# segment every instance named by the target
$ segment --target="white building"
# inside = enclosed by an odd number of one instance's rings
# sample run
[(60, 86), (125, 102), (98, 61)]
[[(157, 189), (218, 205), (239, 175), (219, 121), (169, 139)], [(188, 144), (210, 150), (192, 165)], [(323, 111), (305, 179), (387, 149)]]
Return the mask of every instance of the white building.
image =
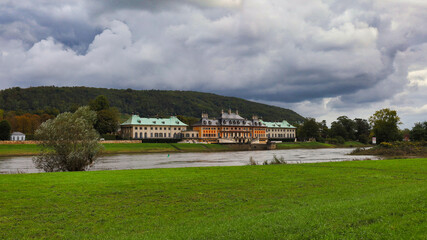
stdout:
[(188, 125), (187, 125), (180, 121), (177, 117), (163, 118), (142, 118), (136, 115), (132, 115), (128, 120), (121, 124), (121, 132), (123, 138), (136, 139), (181, 139), (183, 131), (187, 130)]
[(10, 141), (25, 141), (25, 139), (26, 135), (20, 132), (13, 132), (11, 135), (10, 139), (12, 140)]
[(293, 126), (286, 121), (284, 120), (281, 122), (266, 122), (262, 121), (267, 127), (266, 132), (268, 139), (273, 140), (281, 140), (290, 139), (295, 140), (296, 136), (296, 127)]

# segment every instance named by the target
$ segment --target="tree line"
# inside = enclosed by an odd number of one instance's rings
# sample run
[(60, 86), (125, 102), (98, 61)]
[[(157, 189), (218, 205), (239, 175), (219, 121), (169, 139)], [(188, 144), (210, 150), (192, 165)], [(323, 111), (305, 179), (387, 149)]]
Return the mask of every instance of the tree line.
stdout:
[(316, 141), (342, 144), (346, 141), (357, 141), (363, 143), (367, 143), (371, 142), (372, 137), (375, 137), (377, 143), (385, 142), (400, 141), (406, 137), (410, 140), (416, 141), (427, 140), (427, 122), (420, 123), (416, 123), (412, 130), (406, 129), (400, 130), (399, 126), (401, 123), (396, 111), (386, 108), (377, 111), (368, 119), (363, 119), (359, 118), (351, 119), (346, 116), (341, 116), (337, 118), (337, 120), (332, 122), (330, 127), (328, 127), (326, 121), (316, 122), (316, 119), (312, 118), (308, 118), (304, 123), (297, 125), (297, 136), (299, 140), (304, 141), (312, 139), (316, 139)]
[[(9, 140), (11, 132), (21, 132), (27, 135), (26, 139), (30, 140), (34, 139), (35, 131), (46, 121), (54, 118), (59, 115), (59, 111), (51, 110), (46, 111), (42, 110), (39, 110), (34, 113), (26, 113), (14, 111), (5, 111), (0, 108), (0, 140)], [(120, 114), (117, 108), (111, 107), (106, 97), (101, 95), (89, 101), (88, 108), (96, 113), (96, 121), (94, 121), (94, 129), (102, 136), (112, 135), (115, 140), (115, 135), (118, 130), (119, 124), (119, 118)], [(68, 112), (77, 112), (78, 108)]]
[(26, 113), (35, 113), (38, 109), (49, 110), (58, 110), (55, 116), (63, 112), (75, 112), (79, 107), (88, 105), (90, 101), (98, 96), (102, 95), (108, 98), (110, 106), (116, 108), (120, 113), (127, 114), (139, 114), (146, 117), (181, 115), (191, 117), (200, 118), (201, 113), (204, 112), (212, 116), (219, 116), (222, 109), (225, 110), (230, 108), (239, 110), (242, 116), (249, 119), (253, 114), (263, 118), (265, 121), (281, 121), (284, 119), (291, 123), (300, 122), (305, 121), (303, 117), (291, 110), (250, 101), (238, 98), (222, 96), (214, 94), (190, 91), (135, 90), (129, 89), (114, 89), (79, 87), (64, 87), (44, 86), (46, 87), (14, 88), (0, 90), (0, 104), (1, 108), (7, 111), (20, 111)]

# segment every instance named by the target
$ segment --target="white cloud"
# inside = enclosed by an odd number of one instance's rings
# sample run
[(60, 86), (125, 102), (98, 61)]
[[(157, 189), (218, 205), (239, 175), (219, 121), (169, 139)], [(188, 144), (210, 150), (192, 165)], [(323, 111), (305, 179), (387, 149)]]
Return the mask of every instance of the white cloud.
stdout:
[(425, 120), (426, 60), (427, 29), (421, 27), (426, 20), (425, 11), (427, 7), (424, 1), (393, 1), (371, 0), (351, 1), (311, 0), (295, 2), (283, 1), (234, 0), (208, 1), (193, 0), (159, 1), (54, 1), (39, 0), (35, 1), (7, 1), (0, 4), (0, 76), (3, 80), (0, 87), (47, 85), (80, 85), (117, 88), (198, 90), (248, 98), (290, 107), (304, 115), (331, 120), (341, 115), (366, 118), (376, 110), (383, 107), (396, 108), (406, 115), (401, 118), (411, 123), (417, 118), (421, 121)]

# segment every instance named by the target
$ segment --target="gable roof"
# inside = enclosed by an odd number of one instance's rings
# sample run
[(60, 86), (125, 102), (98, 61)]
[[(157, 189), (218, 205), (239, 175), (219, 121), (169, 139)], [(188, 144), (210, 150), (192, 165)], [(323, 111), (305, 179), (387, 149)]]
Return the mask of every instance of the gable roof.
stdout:
[(10, 135), (12, 136), (13, 135), (26, 135), (24, 133), (18, 132), (14, 132)]
[(142, 118), (137, 115), (132, 115), (129, 119), (122, 123), (121, 126), (130, 125), (148, 125), (167, 126), (188, 126), (188, 125), (179, 120), (177, 117), (173, 116), (169, 118)]

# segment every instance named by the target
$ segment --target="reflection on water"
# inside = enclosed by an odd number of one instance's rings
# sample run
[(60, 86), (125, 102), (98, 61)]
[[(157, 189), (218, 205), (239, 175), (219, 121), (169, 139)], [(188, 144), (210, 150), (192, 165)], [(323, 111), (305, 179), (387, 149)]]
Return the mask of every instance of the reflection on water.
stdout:
[[(319, 162), (342, 161), (366, 159), (378, 159), (377, 157), (371, 156), (353, 156), (347, 155), (354, 149), (346, 148), (341, 148), (337, 149), (303, 149), (281, 150), (259, 151), (218, 152), (208, 153), (168, 153), (138, 154), (125, 154), (104, 156), (90, 169), (91, 171), (102, 170), (137, 169), (160, 168), (194, 167), (215, 166), (231, 166), (248, 165), (250, 157), (260, 164), (266, 160), (271, 161), (274, 155), (278, 157), (283, 157), (287, 163), (308, 163)], [(19, 172), (32, 173), (41, 172), (34, 168), (31, 157), (6, 157), (0, 159), (0, 173), (15, 173)]]

